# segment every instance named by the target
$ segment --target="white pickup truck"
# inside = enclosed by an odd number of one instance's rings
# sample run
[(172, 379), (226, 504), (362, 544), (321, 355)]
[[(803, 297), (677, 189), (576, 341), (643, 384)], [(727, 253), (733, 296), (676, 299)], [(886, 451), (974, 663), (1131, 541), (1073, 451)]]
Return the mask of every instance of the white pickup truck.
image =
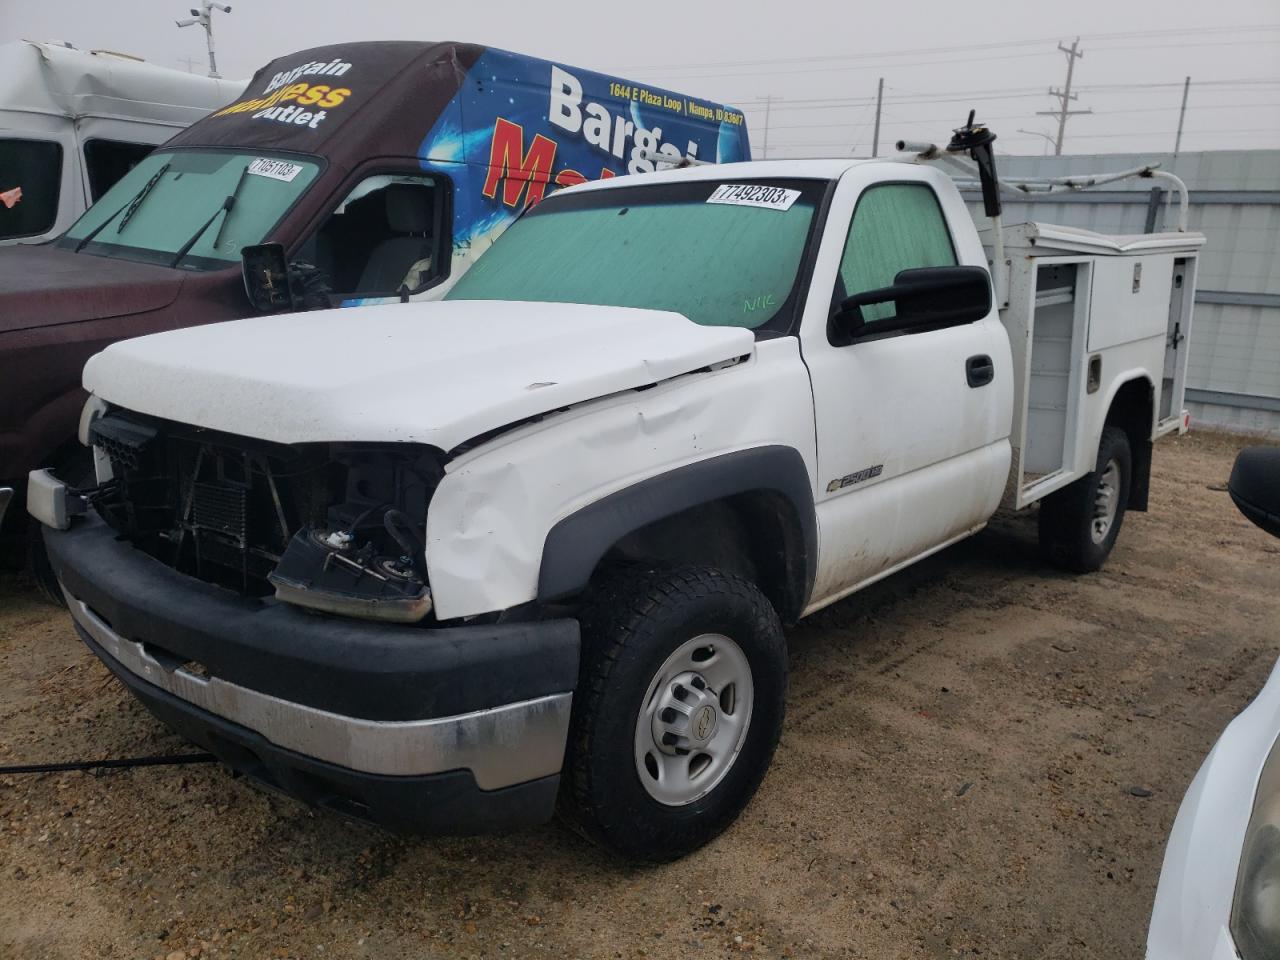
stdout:
[[(82, 439), (95, 448), (99, 485), (74, 492), (38, 471), (28, 496), (82, 639), (157, 716), (237, 769), (308, 802), (405, 831), (478, 831), (546, 820), (559, 804), (589, 837), (631, 859), (672, 859), (704, 843), (734, 820), (764, 776), (782, 727), (788, 662), (782, 627), (981, 529), (1000, 504), (1039, 504), (1041, 540), (1049, 560), (1079, 572), (1101, 566), (1129, 509), (1145, 509), (1152, 440), (1188, 424), (1180, 405), (1199, 236), (1185, 233), (1116, 238), (1033, 224), (994, 229), (995, 284), (980, 235), (953, 181), (914, 154), (899, 161), (763, 161), (623, 177), (562, 190), (528, 210), (440, 302), (335, 310), (191, 328), (114, 344), (88, 362)], [(974, 156), (994, 198), (987, 131), (969, 125), (951, 146)]]

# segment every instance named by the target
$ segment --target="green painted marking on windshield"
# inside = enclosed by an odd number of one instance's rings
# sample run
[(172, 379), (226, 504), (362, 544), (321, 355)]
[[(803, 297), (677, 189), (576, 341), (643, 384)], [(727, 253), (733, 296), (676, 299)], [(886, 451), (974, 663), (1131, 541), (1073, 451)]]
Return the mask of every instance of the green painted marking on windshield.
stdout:
[(751, 313), (760, 310), (772, 309), (777, 307), (777, 302), (775, 296), (771, 293), (757, 295), (752, 298), (744, 299), (742, 313)]

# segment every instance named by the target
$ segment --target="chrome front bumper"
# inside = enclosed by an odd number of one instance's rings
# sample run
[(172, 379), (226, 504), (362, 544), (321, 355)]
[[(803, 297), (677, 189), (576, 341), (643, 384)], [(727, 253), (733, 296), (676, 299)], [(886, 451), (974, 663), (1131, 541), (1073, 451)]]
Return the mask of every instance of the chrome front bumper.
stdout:
[(479, 789), (490, 791), (557, 774), (561, 768), (568, 730), (572, 694), (565, 692), (454, 716), (409, 721), (382, 721), (351, 717), (292, 702), (214, 677), (200, 675), (164, 653), (149, 651), (147, 644), (122, 637), (86, 605), (64, 588), (68, 607), (76, 622), (117, 666), (174, 697), (262, 736), (277, 747), (360, 773), (389, 776), (417, 776), (460, 770), (470, 771)]

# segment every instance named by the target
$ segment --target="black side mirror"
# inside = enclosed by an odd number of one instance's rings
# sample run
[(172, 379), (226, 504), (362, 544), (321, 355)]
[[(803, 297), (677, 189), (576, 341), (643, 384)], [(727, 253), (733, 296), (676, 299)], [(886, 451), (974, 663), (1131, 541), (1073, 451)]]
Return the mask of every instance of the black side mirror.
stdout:
[(254, 309), (263, 312), (276, 312), (294, 309), (294, 301), (291, 290), (288, 264), (283, 244), (277, 243), (265, 243), (242, 248), (241, 252), (243, 280), (247, 296)]
[[(909, 269), (898, 272), (892, 286), (857, 293), (844, 299), (833, 314), (851, 339), (864, 334), (966, 324), (984, 318), (990, 313), (992, 305), (990, 277), (986, 269), (975, 266), (947, 266)], [(894, 318), (868, 323), (863, 319), (861, 306), (894, 301), (896, 309)]]
[(1280, 537), (1280, 447), (1249, 447), (1238, 453), (1228, 484), (1228, 491), (1235, 505), (1246, 518), (1271, 535)]

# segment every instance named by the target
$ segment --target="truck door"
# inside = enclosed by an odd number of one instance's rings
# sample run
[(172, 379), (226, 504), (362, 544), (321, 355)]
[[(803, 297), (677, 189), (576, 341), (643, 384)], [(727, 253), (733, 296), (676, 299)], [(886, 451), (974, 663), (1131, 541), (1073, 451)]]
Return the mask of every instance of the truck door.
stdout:
[(894, 182), (884, 182), (883, 165), (850, 170), (837, 189), (814, 274), (813, 301), (807, 305), (801, 342), (813, 385), (819, 469), (816, 495), (821, 541), (814, 604), (829, 601), (967, 533), (985, 521), (998, 505), (1008, 470), (1012, 387), (1008, 340), (994, 310), (983, 320), (947, 328), (876, 333), (875, 323), (895, 316), (893, 302), (863, 308), (864, 332), (853, 341), (830, 321), (832, 307), (849, 295), (892, 285), (899, 270), (919, 267), (986, 263), (977, 235), (960, 198), (948, 183), (941, 193), (931, 181), (934, 172), (909, 168)]

